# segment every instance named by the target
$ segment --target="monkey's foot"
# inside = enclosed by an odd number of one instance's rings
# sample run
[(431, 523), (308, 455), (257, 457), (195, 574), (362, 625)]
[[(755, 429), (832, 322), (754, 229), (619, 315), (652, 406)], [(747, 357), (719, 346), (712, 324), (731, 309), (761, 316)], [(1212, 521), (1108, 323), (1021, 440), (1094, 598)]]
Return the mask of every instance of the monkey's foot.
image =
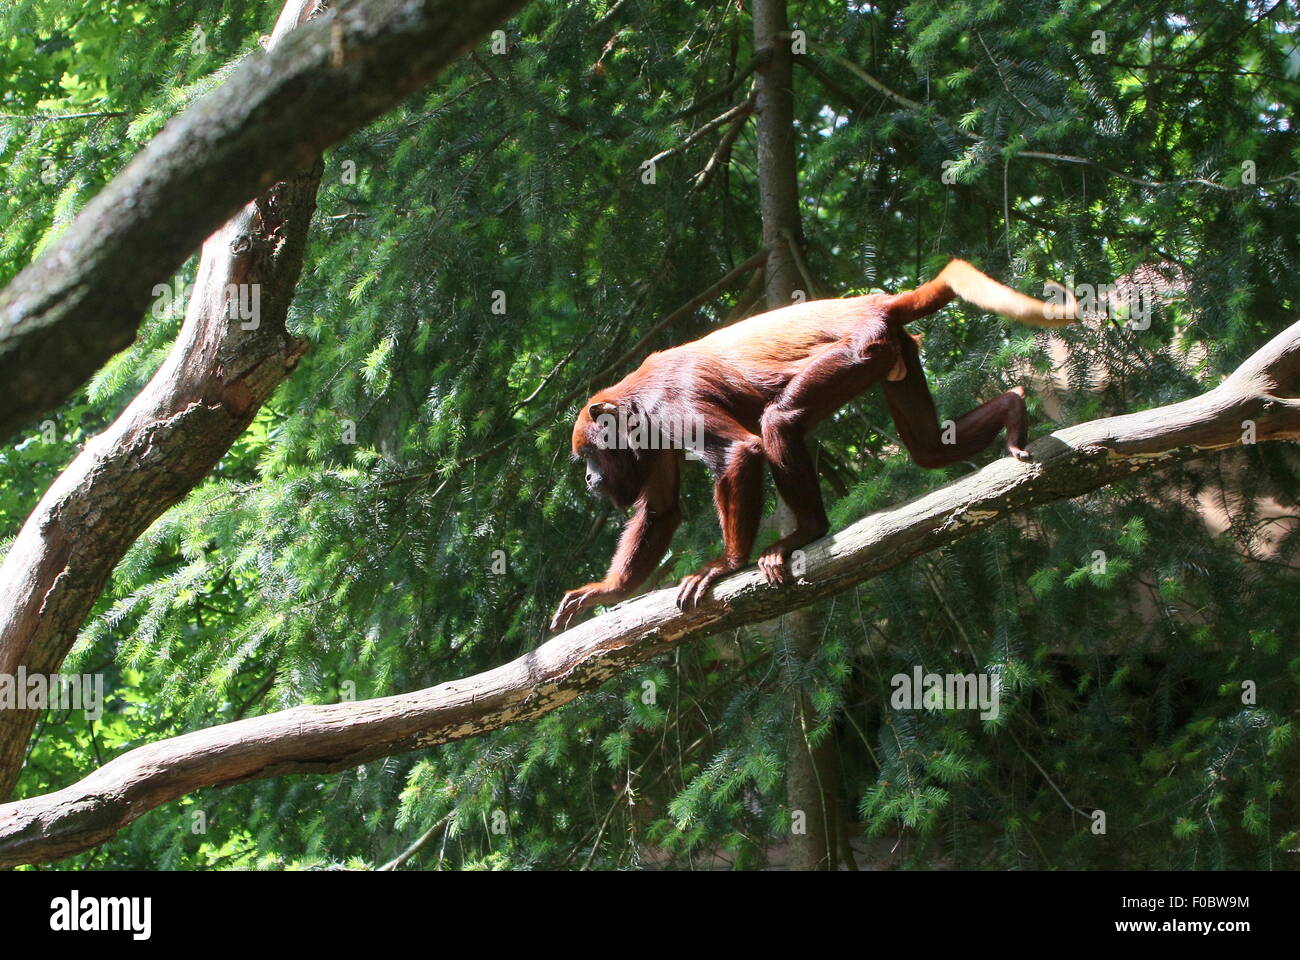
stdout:
[(769, 584), (778, 585), (786, 583), (789, 578), (787, 567), (787, 562), (793, 552), (819, 539), (828, 532), (829, 526), (825, 521), (813, 521), (807, 527), (797, 529), (789, 535), (778, 540), (766, 549), (758, 560), (758, 566)]
[(681, 582), (677, 596), (676, 603), (679, 609), (686, 610), (696, 607), (704, 598), (711, 585), (718, 579), (739, 569), (744, 563), (723, 557), (710, 562), (694, 573), (684, 578)]
[(768, 584), (777, 585), (786, 582), (786, 563), (789, 551), (779, 541), (763, 552), (758, 561), (758, 566)]

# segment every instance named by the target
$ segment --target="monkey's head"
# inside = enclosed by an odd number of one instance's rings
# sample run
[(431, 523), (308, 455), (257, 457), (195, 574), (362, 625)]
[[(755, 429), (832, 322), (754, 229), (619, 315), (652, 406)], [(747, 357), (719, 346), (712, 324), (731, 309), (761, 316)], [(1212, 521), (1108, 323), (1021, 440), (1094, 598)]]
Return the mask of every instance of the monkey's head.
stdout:
[(585, 461), (587, 489), (594, 494), (608, 496), (614, 506), (624, 509), (636, 502), (647, 480), (648, 464), (645, 454), (629, 441), (628, 432), (640, 414), (633, 403), (617, 403), (602, 392), (593, 396), (579, 413), (572, 436), (572, 451), (575, 458)]

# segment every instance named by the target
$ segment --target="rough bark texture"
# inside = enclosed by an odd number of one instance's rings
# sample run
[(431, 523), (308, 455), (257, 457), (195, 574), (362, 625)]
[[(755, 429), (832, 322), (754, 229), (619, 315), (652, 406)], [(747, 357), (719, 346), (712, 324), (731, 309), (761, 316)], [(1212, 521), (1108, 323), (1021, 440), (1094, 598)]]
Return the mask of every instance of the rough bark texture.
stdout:
[[(109, 429), (94, 439), (49, 489), (11, 546), (0, 570), (0, 673), (56, 673), (118, 560), (153, 521), (194, 487), (219, 461), (306, 348), (286, 336), (284, 320), (298, 278), (321, 171), (319, 148), (339, 136), (321, 137), (318, 126), (344, 134), (343, 115), (356, 126), (432, 75), (519, 3), (490, 0), (467, 12), (447, 2), (375, 3), (306, 21), (317, 5), (307, 0), (288, 0), (271, 38), (270, 51), (168, 127), (76, 221), (105, 226), (102, 238), (65, 239), (15, 280), (21, 292), (0, 302), (0, 380), (26, 338), (26, 320), (35, 322), (45, 340), (66, 340), (69, 310), (117, 309), (128, 295), (95, 284), (142, 283), (144, 292), (180, 264), (166, 259), (181, 248), (173, 224), (178, 209), (193, 214), (192, 199), (169, 208), (170, 180), (179, 169), (188, 178), (178, 188), (197, 197), (216, 189), (212, 156), (224, 156), (233, 169), (263, 171), (256, 185), (265, 187), (266, 171), (289, 171), (206, 241), (183, 329), (166, 363)], [(0, 799), (9, 798), (20, 772), (37, 712), (0, 711)], [(257, 329), (227, 315), (230, 284), (257, 285), (260, 310)], [(158, 248), (155, 237), (136, 237), (141, 207), (154, 211), (169, 242)], [(327, 93), (356, 101), (341, 114), (317, 100)], [(50, 282), (54, 293), (39, 299), (21, 293), (29, 283)], [(78, 281), (51, 278), (50, 254)], [(110, 192), (128, 209), (113, 212), (99, 201)], [(8, 322), (24, 303), (33, 310), (17, 328)], [(66, 361), (25, 355), (27, 364)], [(193, 178), (182, 168), (187, 161), (196, 164)]]
[(747, 569), (715, 585), (715, 602), (684, 613), (675, 608), (675, 587), (629, 601), (556, 637), (529, 654), (485, 673), (411, 693), (362, 702), (300, 707), (189, 734), (127, 752), (65, 790), (0, 806), (0, 867), (58, 859), (101, 843), (148, 810), (200, 788), (294, 773), (324, 773), (349, 768), (376, 758), (465, 738), (545, 714), (631, 667), (691, 639), (761, 621), (814, 602), (984, 528), (1025, 508), (1085, 493), (1127, 476), (1242, 443), (1242, 421), (1254, 421), (1259, 440), (1300, 440), (1300, 322), (1273, 339), (1220, 386), (1201, 397), (1142, 412), (1090, 422), (1056, 432), (1031, 444), (1032, 463), (1003, 458), (934, 492), (870, 516), (808, 547), (806, 576), (782, 587), (769, 587), (756, 569)]
[[(795, 141), (792, 50), (789, 39), (786, 0), (754, 0), (753, 11), (755, 51), (766, 52), (756, 72), (756, 101), (760, 204), (764, 243), (769, 250), (765, 277), (767, 308), (773, 310), (791, 303), (803, 284), (798, 265), (796, 245), (801, 235)], [(802, 691), (792, 699), (786, 766), (787, 800), (792, 814), (799, 818), (790, 839), (790, 870), (833, 869), (837, 862), (835, 834), (840, 818), (838, 808), (839, 786), (834, 777), (833, 739), (825, 738), (812, 745), (806, 734), (815, 712)], [(818, 650), (820, 639), (815, 611), (801, 608), (785, 617), (777, 634), (788, 637), (792, 677), (797, 675)], [(774, 521), (783, 535), (794, 530), (793, 513), (782, 503)], [(812, 299), (812, 291), (804, 289), (804, 299)]]
[(253, 197), (315, 162), (323, 150), (403, 99), (522, 4), (524, 0), (360, 0), (324, 14), (267, 51), (250, 55), (221, 86), (171, 121), (124, 170), (85, 207), (63, 234), (0, 293), (0, 380), (7, 388), (0, 402), (0, 437), (7, 437), (24, 422), (61, 401), (116, 352), (130, 344), (155, 284), (167, 280), (206, 237)]
[[(57, 672), (117, 562), (140, 534), (209, 472), (249, 423), (267, 396), (294, 366), (306, 346), (287, 337), (284, 319), (298, 279), (321, 172), (319, 157), (306, 169), (277, 184), (244, 208), (205, 243), (182, 330), (163, 367), (109, 428), (92, 439), (46, 493), (11, 546), (0, 569), (0, 674)], [(28, 741), (40, 711), (0, 710), (0, 799), (10, 796), (21, 770)], [(272, 44), (314, 14), (315, 0), (288, 0), (272, 35)], [(258, 289), (258, 325), (230, 314), (232, 284)]]
[[(801, 287), (799, 271), (789, 237), (800, 238), (801, 232), (798, 198), (793, 95), (793, 59), (789, 41), (780, 36), (788, 31), (785, 0), (756, 0), (753, 4), (754, 44), (757, 52), (768, 51), (756, 71), (755, 104), (760, 203), (764, 244), (769, 251), (765, 277), (768, 309), (776, 309), (792, 303), (795, 290)], [(805, 290), (805, 299), (811, 299), (811, 293)]]

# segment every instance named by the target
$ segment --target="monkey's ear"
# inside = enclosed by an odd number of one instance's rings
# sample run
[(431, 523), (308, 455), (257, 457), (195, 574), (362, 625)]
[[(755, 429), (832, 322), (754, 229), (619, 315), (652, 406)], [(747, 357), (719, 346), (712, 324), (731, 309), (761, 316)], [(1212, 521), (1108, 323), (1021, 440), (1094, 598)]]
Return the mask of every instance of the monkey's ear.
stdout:
[(617, 411), (617, 407), (613, 402), (604, 401), (591, 404), (588, 409), (589, 415), (594, 419), (604, 415), (616, 415)]

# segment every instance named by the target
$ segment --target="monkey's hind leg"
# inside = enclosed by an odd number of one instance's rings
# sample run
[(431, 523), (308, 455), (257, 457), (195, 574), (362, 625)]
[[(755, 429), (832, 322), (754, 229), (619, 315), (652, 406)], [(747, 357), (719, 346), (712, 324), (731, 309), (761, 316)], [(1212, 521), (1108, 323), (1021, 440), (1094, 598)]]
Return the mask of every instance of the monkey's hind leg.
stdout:
[(1004, 428), (1007, 454), (1021, 461), (1032, 459), (1026, 450), (1028, 421), (1023, 388), (1018, 386), (964, 414), (946, 431), (941, 428), (929, 388), (918, 367), (902, 380), (884, 383), (886, 398), (901, 439), (916, 463), (926, 469), (937, 469), (969, 458), (990, 445)]
[(761, 420), (763, 446), (779, 495), (795, 516), (796, 530), (776, 541), (761, 554), (758, 564), (769, 583), (783, 583), (786, 578), (785, 564), (791, 552), (827, 534), (829, 525), (820, 490), (814, 461), (806, 445), (807, 434), (816, 424), (890, 374), (899, 360), (897, 345), (882, 324), (875, 324), (858, 336), (830, 348), (808, 364), (764, 410)]

